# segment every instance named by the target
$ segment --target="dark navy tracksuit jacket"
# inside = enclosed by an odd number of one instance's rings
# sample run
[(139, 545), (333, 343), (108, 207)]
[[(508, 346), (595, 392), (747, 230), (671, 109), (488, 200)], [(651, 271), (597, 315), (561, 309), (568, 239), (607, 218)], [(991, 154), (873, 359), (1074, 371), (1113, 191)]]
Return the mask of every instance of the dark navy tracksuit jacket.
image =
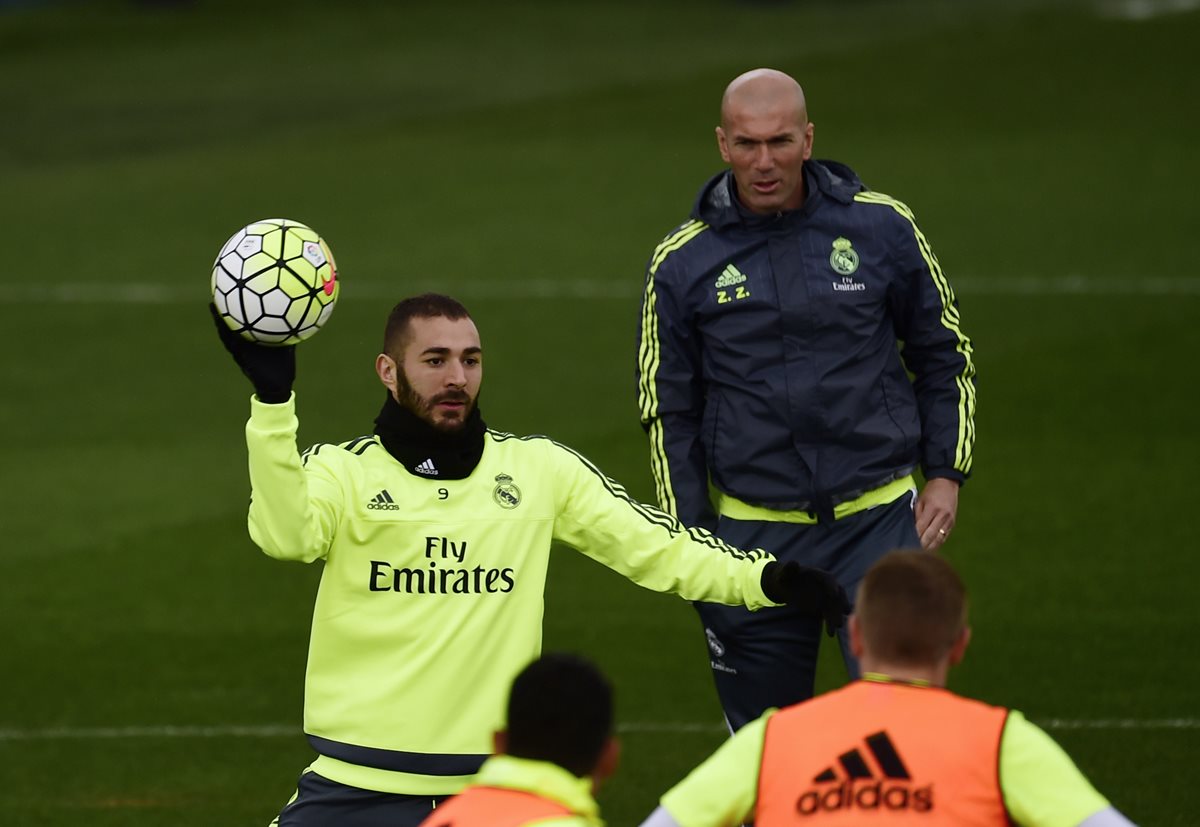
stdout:
[(638, 395), (641, 419), (651, 438), (653, 468), (660, 505), (690, 526), (717, 527), (708, 484), (745, 503), (777, 510), (807, 510), (829, 520), (834, 506), (921, 468), (925, 476), (964, 480), (971, 472), (975, 391), (971, 343), (960, 329), (957, 299), (906, 205), (867, 189), (849, 168), (833, 161), (805, 162), (807, 197), (802, 209), (764, 217), (745, 212), (735, 200), (733, 176), (726, 170), (703, 187), (689, 220), (666, 237), (649, 262), (642, 307), (638, 356)]

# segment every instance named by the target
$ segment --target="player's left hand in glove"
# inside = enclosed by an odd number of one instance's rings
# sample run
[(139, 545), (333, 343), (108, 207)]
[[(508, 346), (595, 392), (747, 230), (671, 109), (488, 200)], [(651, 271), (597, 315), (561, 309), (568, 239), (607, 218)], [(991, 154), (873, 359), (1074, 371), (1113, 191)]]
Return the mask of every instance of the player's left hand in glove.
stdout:
[(832, 637), (843, 624), (852, 607), (844, 589), (829, 572), (821, 569), (803, 566), (794, 561), (770, 562), (763, 570), (761, 584), (764, 594), (775, 603), (787, 603), (803, 612), (818, 615), (823, 618), (827, 634)]
[(235, 332), (225, 323), (215, 305), (210, 302), (209, 308), (214, 320), (221, 342), (253, 385), (259, 401), (269, 404), (280, 404), (288, 401), (295, 378), (295, 346), (265, 346), (248, 341)]

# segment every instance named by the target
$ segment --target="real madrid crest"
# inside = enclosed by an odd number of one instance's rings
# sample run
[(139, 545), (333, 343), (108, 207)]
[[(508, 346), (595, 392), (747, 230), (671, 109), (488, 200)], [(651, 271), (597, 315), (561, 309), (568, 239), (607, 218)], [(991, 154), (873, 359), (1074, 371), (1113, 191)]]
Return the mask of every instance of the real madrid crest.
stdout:
[(509, 475), (501, 473), (494, 478), (497, 484), (493, 491), (493, 498), (500, 506), (506, 509), (512, 509), (518, 506), (521, 500), (521, 491)]
[(838, 273), (844, 276), (849, 276), (857, 270), (859, 265), (859, 256), (848, 239), (839, 237), (832, 242), (832, 251), (829, 259), (831, 267)]

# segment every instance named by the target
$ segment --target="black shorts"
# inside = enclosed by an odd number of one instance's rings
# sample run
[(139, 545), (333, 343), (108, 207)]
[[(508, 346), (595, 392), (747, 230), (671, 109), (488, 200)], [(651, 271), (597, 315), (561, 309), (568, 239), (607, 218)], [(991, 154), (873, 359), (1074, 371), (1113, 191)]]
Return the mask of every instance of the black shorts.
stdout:
[(300, 776), (296, 793), (272, 823), (270, 827), (416, 827), (441, 803), (450, 796), (408, 795), (371, 791), (344, 785), (309, 771)]

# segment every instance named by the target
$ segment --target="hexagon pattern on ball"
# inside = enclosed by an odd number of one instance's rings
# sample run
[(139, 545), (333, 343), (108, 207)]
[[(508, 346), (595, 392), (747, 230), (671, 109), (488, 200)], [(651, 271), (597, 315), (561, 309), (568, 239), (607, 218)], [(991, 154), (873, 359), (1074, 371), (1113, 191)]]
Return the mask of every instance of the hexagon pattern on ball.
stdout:
[(333, 255), (325, 241), (309, 226), (287, 219), (266, 219), (254, 222), (239, 230), (224, 243), (214, 262), (211, 279), (213, 300), (224, 322), (245, 339), (264, 345), (290, 345), (306, 340), (324, 326), (332, 313), (340, 291), (340, 283)]

